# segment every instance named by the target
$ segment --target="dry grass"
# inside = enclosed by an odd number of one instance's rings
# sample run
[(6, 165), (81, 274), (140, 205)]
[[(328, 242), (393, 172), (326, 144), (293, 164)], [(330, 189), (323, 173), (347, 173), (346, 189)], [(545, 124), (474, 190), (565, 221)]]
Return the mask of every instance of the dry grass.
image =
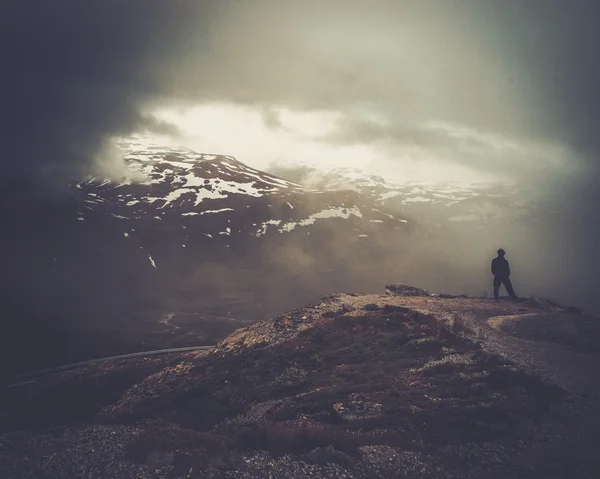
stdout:
[[(449, 328), (428, 315), (380, 310), (375, 312), (339, 314), (317, 328), (307, 329), (267, 352), (260, 347), (218, 357), (207, 358), (195, 368), (204, 371), (196, 380), (199, 384), (173, 395), (172, 400), (139, 404), (146, 417), (162, 418), (186, 428), (227, 438), (235, 449), (242, 451), (262, 449), (275, 453), (305, 453), (317, 447), (331, 446), (350, 455), (363, 445), (386, 444), (411, 449), (423, 444), (438, 445), (483, 440), (492, 441), (506, 436), (508, 426), (548, 412), (547, 402), (557, 399), (551, 388), (513, 370), (505, 362), (483, 352), (478, 343), (467, 337), (474, 332), (460, 316)], [(119, 421), (118, 409), (113, 419)]]
[[(518, 437), (521, 430), (550, 416), (553, 404), (562, 398), (560, 391), (525, 373), (515, 370), (508, 362), (483, 351), (477, 339), (479, 334), (470, 310), (455, 308), (438, 317), (408, 308), (403, 298), (391, 297), (388, 304), (376, 297), (352, 298), (335, 296), (321, 301), (321, 305), (297, 310), (237, 332), (212, 353), (190, 358), (181, 366), (172, 364), (138, 382), (104, 410), (102, 421), (128, 425), (141, 420), (142, 433), (128, 451), (129, 457), (148, 466), (162, 461), (172, 463), (177, 471), (235, 468), (235, 456), (262, 450), (275, 456), (307, 454), (316, 448), (330, 447), (354, 459), (362, 446), (384, 445), (408, 451), (432, 451), (451, 445), (489, 443)], [(72, 396), (83, 403), (103, 407), (92, 398), (98, 391), (91, 387), (87, 397), (79, 393)], [(441, 310), (444, 300), (458, 305), (457, 300), (409, 299)], [(494, 306), (469, 302), (483, 309)]]

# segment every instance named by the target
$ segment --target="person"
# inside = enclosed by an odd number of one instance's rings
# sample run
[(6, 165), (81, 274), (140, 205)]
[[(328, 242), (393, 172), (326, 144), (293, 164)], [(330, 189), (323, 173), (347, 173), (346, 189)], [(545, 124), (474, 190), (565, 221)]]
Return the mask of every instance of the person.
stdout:
[(499, 289), (502, 284), (504, 285), (509, 295), (513, 300), (517, 300), (518, 298), (514, 291), (510, 277), (510, 268), (509, 263), (505, 258), (506, 252), (501, 247), (497, 252), (498, 256), (492, 260), (491, 271), (494, 277), (493, 285), (494, 289), (494, 297), (495, 301), (499, 301)]

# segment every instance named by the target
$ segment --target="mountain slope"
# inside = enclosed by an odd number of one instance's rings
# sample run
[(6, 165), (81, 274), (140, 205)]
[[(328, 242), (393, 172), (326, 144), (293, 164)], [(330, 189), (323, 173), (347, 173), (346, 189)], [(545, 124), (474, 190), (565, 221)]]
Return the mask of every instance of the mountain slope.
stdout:
[[(364, 234), (360, 227), (372, 231), (380, 222), (399, 228), (408, 221), (383, 212), (370, 200), (349, 192), (317, 191), (308, 193), (300, 186), (248, 167), (230, 156), (192, 154), (194, 153), (167, 149), (132, 150), (125, 157), (129, 168), (128, 176), (120, 183), (90, 178), (75, 185), (77, 198), (83, 199), (82, 208), (78, 213), (77, 221), (84, 221), (91, 213), (102, 213), (121, 220), (134, 220), (126, 225), (135, 225), (135, 220), (154, 221), (184, 219), (209, 238), (217, 235), (232, 236), (261, 236), (273, 232), (284, 233), (333, 220), (341, 219), (353, 221), (358, 234)], [(232, 218), (235, 228), (231, 229)]]
[(311, 166), (288, 166), (276, 163), (268, 170), (314, 189), (332, 191), (353, 190), (384, 205), (389, 210), (434, 227), (471, 227), (480, 228), (498, 225), (505, 225), (521, 221), (539, 221), (541, 212), (547, 214), (557, 210), (557, 201), (550, 194), (542, 195), (526, 184), (478, 182), (435, 182), (413, 181), (395, 182), (387, 180), (381, 176), (371, 175), (357, 168)]
[[(266, 478), (344, 477), (367, 478), (416, 477), (562, 478), (566, 471), (583, 478), (594, 478), (599, 465), (597, 457), (600, 396), (594, 373), (599, 364), (600, 356), (583, 350), (558, 348), (538, 337), (540, 347), (497, 331), (493, 318), (502, 317), (517, 321), (532, 314), (557, 316), (566, 329), (585, 317), (599, 332), (599, 320), (548, 302), (500, 303), (469, 298), (439, 298), (417, 291), (418, 296), (338, 294), (232, 333), (212, 351), (167, 358), (89, 366), (58, 377), (42, 377), (11, 392), (12, 400), (4, 403), (3, 426), (22, 430), (0, 433), (5, 459), (0, 465), (4, 477), (34, 477), (42, 471), (57, 471), (56, 477), (72, 477), (78, 469), (117, 477), (213, 477)], [(64, 425), (59, 435), (44, 428)], [(388, 288), (402, 294), (406, 287)]]
[(129, 143), (125, 145), (128, 170), (122, 181), (89, 178), (72, 186), (69, 196), (48, 197), (23, 186), (1, 192), (0, 211), (7, 231), (12, 233), (2, 238), (2, 250), (7, 252), (0, 298), (4, 313), (2, 345), (4, 369), (24, 369), (109, 355), (158, 348), (212, 344), (238, 327), (317, 297), (323, 290), (353, 287), (370, 290), (381, 275), (391, 275), (396, 264), (385, 259), (385, 252), (407, 250), (425, 231), (407, 220), (383, 211), (377, 203), (355, 192), (308, 192), (294, 184), (251, 168), (228, 156), (195, 154), (191, 151)]
[[(389, 179), (371, 175), (361, 169), (330, 167), (319, 165), (287, 165), (283, 162), (272, 165), (269, 171), (311, 188), (329, 191), (354, 191), (380, 204), (386, 210), (428, 230), (428, 234), (411, 251), (411, 255), (418, 258), (419, 262), (408, 275), (400, 276), (406, 281), (424, 284), (431, 289), (451, 288), (451, 292), (478, 295), (486, 291), (491, 292), (490, 284), (489, 263), (500, 246), (507, 251), (512, 265), (517, 288), (522, 294), (552, 296), (564, 302), (576, 303), (598, 310), (599, 304), (589, 290), (593, 268), (586, 266), (580, 258), (594, 254), (586, 245), (587, 255), (580, 249), (566, 246), (581, 240), (573, 239), (570, 218), (581, 215), (580, 211), (570, 209), (564, 188), (539, 182), (503, 183), (433, 182), (393, 181)], [(420, 275), (417, 271), (420, 267), (428, 273)], [(440, 280), (433, 284), (435, 277)]]

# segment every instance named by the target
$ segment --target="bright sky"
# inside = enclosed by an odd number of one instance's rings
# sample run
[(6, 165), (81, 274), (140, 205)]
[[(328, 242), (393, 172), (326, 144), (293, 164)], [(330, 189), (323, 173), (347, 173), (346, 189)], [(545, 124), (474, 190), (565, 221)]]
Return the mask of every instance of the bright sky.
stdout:
[[(472, 181), (499, 180), (497, 176), (492, 177), (472, 170), (458, 163), (450, 163), (439, 157), (439, 153), (411, 144), (390, 146), (385, 144), (336, 144), (326, 139), (337, 130), (337, 122), (342, 119), (342, 114), (334, 111), (299, 112), (284, 108), (265, 110), (232, 104), (218, 104), (214, 103), (186, 109), (163, 109), (153, 113), (157, 118), (177, 126), (182, 131), (182, 137), (175, 141), (181, 145), (202, 153), (211, 153), (231, 155), (252, 167), (263, 169), (274, 163), (293, 165), (307, 164), (321, 166), (325, 168), (336, 167), (360, 168), (372, 174), (380, 175), (391, 181), (414, 180), (437, 181)], [(444, 127), (432, 123), (428, 128), (440, 130)], [(458, 129), (451, 134), (464, 135), (469, 134)], [(371, 116), (370, 121), (384, 121)]]

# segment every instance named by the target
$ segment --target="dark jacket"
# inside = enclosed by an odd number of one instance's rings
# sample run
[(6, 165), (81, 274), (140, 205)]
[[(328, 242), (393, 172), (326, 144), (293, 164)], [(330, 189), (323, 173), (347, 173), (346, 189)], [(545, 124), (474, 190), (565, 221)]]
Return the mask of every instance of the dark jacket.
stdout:
[(494, 276), (502, 277), (506, 278), (510, 276), (510, 269), (509, 262), (503, 257), (497, 257), (493, 259), (491, 266), (491, 271)]

